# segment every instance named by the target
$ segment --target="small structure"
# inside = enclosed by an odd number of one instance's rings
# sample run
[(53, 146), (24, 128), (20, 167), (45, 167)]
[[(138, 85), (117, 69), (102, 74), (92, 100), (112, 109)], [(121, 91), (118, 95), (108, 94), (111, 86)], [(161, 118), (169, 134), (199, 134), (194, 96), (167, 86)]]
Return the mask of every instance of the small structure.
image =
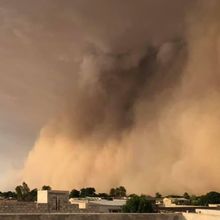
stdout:
[(68, 191), (50, 190), (38, 190), (37, 195), (37, 204), (47, 204), (48, 211), (65, 211), (69, 205), (69, 193)]
[(90, 201), (89, 205), (89, 209), (93, 210), (97, 210), (97, 212), (104, 213), (115, 213), (122, 212), (122, 206), (126, 204), (126, 200), (125, 199), (121, 199), (107, 200), (101, 199), (103, 200), (94, 201)]
[(208, 204), (209, 208), (210, 207), (220, 208), (220, 204)]
[(190, 204), (190, 200), (182, 197), (166, 197), (163, 199), (163, 203), (165, 207), (180, 206), (184, 205), (188, 205)]
[(83, 199), (76, 199), (72, 198), (69, 200), (71, 204), (79, 205), (78, 206), (82, 213), (83, 212), (88, 212), (95, 213), (93, 212), (102, 213), (107, 213), (118, 212), (122, 212), (122, 208), (124, 204), (125, 206), (126, 201), (125, 199), (121, 199), (107, 200), (99, 198), (87, 199), (89, 198)]
[(83, 210), (88, 208), (88, 202), (90, 202), (86, 199), (71, 198), (70, 197), (69, 202), (72, 204), (77, 205), (80, 210)]
[(39, 190), (37, 193), (37, 202), (33, 201), (25, 202), (27, 201), (6, 200), (0, 200), (0, 213), (72, 213), (79, 212), (79, 211), (78, 207), (70, 204), (69, 201), (69, 193), (68, 191), (48, 190), (50, 191), (44, 190)]
[(163, 206), (163, 198), (156, 198), (155, 200), (155, 204), (158, 206)]

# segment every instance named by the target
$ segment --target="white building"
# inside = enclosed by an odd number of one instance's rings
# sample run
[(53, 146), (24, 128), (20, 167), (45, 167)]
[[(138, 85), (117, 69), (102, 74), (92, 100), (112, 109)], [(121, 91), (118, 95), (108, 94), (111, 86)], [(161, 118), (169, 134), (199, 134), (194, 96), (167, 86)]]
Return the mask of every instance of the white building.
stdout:
[(77, 204), (80, 210), (81, 209), (89, 212), (93, 212), (95, 211), (101, 213), (117, 212), (121, 212), (122, 210), (123, 205), (127, 204), (125, 199), (121, 199), (107, 200), (98, 198), (91, 200), (93, 199), (76, 199), (72, 198), (69, 200), (71, 204)]
[(170, 207), (177, 206), (188, 205), (190, 204), (190, 200), (184, 198), (176, 197), (166, 197), (163, 199), (163, 203), (165, 207)]

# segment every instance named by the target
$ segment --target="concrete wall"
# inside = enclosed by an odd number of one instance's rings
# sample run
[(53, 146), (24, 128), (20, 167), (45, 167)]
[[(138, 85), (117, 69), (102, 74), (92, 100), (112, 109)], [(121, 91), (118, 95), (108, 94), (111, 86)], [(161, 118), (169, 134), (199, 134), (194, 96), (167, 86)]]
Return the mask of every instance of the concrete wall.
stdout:
[(52, 213), (54, 214), (0, 214), (0, 220), (220, 220), (220, 215), (200, 214), (193, 213), (165, 214), (112, 214), (75, 214), (66, 214), (56, 213), (58, 214)]
[(191, 213), (183, 213), (183, 219), (181, 220), (220, 220), (220, 216), (218, 215), (203, 214)]
[(183, 213), (183, 220), (219, 220), (220, 218), (220, 210), (211, 210), (197, 209), (196, 212), (198, 213)]
[(216, 210), (206, 209), (208, 210), (200, 209), (196, 209), (196, 213), (200, 214), (213, 215), (218, 215), (220, 219), (220, 210)]
[(20, 215), (22, 214), (0, 214), (0, 220), (183, 220), (181, 214), (26, 214)]
[(208, 210), (216, 210), (216, 208), (215, 207), (201, 206), (176, 206), (172, 207), (158, 207), (158, 211), (164, 213), (168, 213), (183, 212), (191, 212), (195, 213), (197, 209)]
[(64, 213), (75, 213), (80, 212), (80, 211), (77, 205), (71, 204), (67, 204), (64, 206), (60, 206), (62, 207), (58, 210), (53, 210), (51, 206), (50, 208), (50, 204), (43, 204), (32, 202), (20, 202), (11, 200), (2, 200), (4, 201), (0, 201), (0, 213), (49, 213), (53, 212)]
[[(24, 213), (28, 212), (31, 213), (38, 212), (37, 210), (39, 210), (39, 212), (43, 212), (43, 211), (48, 212), (47, 207), (43, 206), (42, 206), (38, 208), (36, 203), (32, 202), (19, 202), (11, 200), (5, 200), (1, 201), (0, 202), (0, 213)], [(44, 205), (43, 203), (42, 205)]]
[(47, 204), (49, 212), (55, 211), (54, 212), (60, 211), (58, 212), (64, 212), (68, 211), (69, 205), (69, 193), (68, 191), (50, 190), (38, 190), (37, 195), (37, 203), (40, 204)]
[(54, 212), (58, 211), (59, 212), (67, 212), (69, 208), (69, 192), (67, 191), (58, 191), (50, 190), (52, 191), (47, 191), (48, 193), (48, 205), (49, 211)]

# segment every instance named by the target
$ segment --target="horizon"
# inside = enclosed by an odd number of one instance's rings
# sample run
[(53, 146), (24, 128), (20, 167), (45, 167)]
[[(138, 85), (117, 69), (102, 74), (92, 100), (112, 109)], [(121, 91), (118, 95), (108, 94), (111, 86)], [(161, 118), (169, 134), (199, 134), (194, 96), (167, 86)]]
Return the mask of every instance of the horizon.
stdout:
[[(100, 192), (96, 191), (96, 187), (90, 186), (85, 186), (81, 188), (75, 189), (77, 188), (67, 189), (56, 189), (49, 185), (44, 185), (40, 187), (36, 188), (30, 188), (26, 182), (23, 182), (19, 185), (14, 187), (14, 189), (4, 191), (0, 190), (0, 194), (3, 193), (11, 192), (15, 192), (16, 194), (16, 187), (21, 186), (23, 184), (27, 184), (28, 187), (30, 191), (30, 192), (35, 190), (39, 191), (40, 190), (59, 191), (68, 191), (70, 195), (71, 193), (71, 192), (76, 190), (77, 191), (80, 193), (82, 190), (91, 188), (95, 190), (94, 193), (94, 195), (90, 197), (100, 197), (100, 194), (105, 194), (109, 196), (111, 196), (111, 190), (114, 189), (119, 189), (120, 187), (124, 187), (125, 189), (125, 196), (119, 196), (120, 197), (128, 197), (132, 195), (137, 195), (141, 196), (141, 195), (149, 197), (160, 198), (164, 198), (168, 197), (169, 198), (176, 197), (180, 197), (191, 196), (189, 197), (197, 196), (199, 197), (209, 193), (219, 193), (219, 198), (220, 196), (220, 190), (219, 192), (211, 190), (209, 190), (206, 192), (202, 194), (188, 193), (190, 192), (174, 193), (162, 194), (159, 192), (154, 192), (153, 194), (137, 193), (127, 191), (126, 187), (124, 186), (117, 186), (109, 188), (109, 190), (108, 191)], [(112, 197), (114, 197), (113, 194)], [(118, 196), (114, 196), (117, 197), (119, 197)], [(46, 187), (45, 189), (43, 188)]]

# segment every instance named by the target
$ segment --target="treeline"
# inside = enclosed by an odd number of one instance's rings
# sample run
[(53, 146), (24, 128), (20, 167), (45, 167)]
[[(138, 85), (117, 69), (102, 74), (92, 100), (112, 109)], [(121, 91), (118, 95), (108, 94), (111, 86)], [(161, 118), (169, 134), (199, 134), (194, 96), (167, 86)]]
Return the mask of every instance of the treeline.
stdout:
[(110, 189), (109, 193), (96, 193), (96, 192), (95, 188), (91, 187), (88, 187), (80, 189), (81, 190), (73, 189), (70, 193), (70, 198), (77, 198), (94, 197), (100, 197), (106, 199), (117, 198), (126, 197), (126, 190), (124, 186), (118, 186), (120, 187), (112, 188)]
[[(24, 182), (20, 185), (16, 186), (15, 190), (14, 192), (10, 191), (6, 192), (0, 192), (0, 198), (2, 199), (6, 199), (22, 201), (36, 201), (37, 199), (37, 188), (31, 190), (27, 184), (27, 183)], [(49, 186), (44, 185), (41, 189), (44, 190), (50, 190), (53, 189)]]
[[(112, 188), (110, 189), (109, 193), (96, 193), (96, 189), (93, 187), (88, 187), (80, 189), (81, 190), (73, 189), (70, 193), (69, 198), (76, 198), (95, 197), (100, 197), (104, 199), (108, 199), (110, 200), (113, 198), (121, 198), (126, 196), (126, 190), (124, 186), (118, 186), (120, 187)], [(20, 185), (16, 186), (16, 187), (14, 192), (10, 191), (6, 192), (0, 192), (0, 198), (3, 199), (12, 199), (20, 201), (36, 201), (37, 199), (37, 188), (33, 189), (30, 189), (27, 183), (24, 182)], [(48, 186), (49, 185), (45, 185), (41, 187), (41, 190), (52, 190), (52, 187)]]
[[(182, 195), (171, 195), (163, 196), (166, 197), (184, 198), (189, 200), (189, 204), (191, 205), (200, 206), (207, 206), (209, 204), (220, 204), (220, 193), (218, 192), (212, 191), (203, 195), (197, 196), (199, 195), (190, 195), (190, 194), (186, 192)], [(159, 193), (156, 193), (155, 196), (155, 198), (162, 198), (164, 197)]]
[[(90, 187), (82, 188), (79, 190), (75, 189), (71, 190), (69, 197), (72, 198), (99, 197), (105, 199), (111, 200), (114, 198), (121, 198), (126, 197), (133, 198), (133, 201), (137, 203), (138, 197), (136, 194), (131, 194), (127, 195), (127, 191), (125, 187), (123, 186), (117, 186), (119, 187), (111, 188), (108, 193), (105, 192), (101, 193), (97, 193), (95, 188), (94, 187)], [(203, 206), (207, 206), (209, 204), (220, 204), (220, 193), (218, 192), (212, 191), (200, 196), (194, 195), (190, 195), (190, 194), (186, 192), (182, 195), (171, 195), (163, 196), (159, 193), (157, 192), (153, 197), (156, 199), (161, 199), (165, 197), (183, 197), (188, 200), (191, 205)], [(20, 185), (16, 186), (15, 191), (0, 192), (0, 198), (5, 199), (15, 199), (19, 201), (36, 201), (37, 199), (37, 188), (33, 189), (30, 189), (27, 183), (24, 182)], [(140, 204), (143, 204), (144, 198), (150, 196), (143, 195), (139, 196)], [(43, 190), (50, 190), (52, 189), (49, 185), (45, 185), (40, 188)]]
[(191, 204), (191, 205), (206, 206), (209, 204), (220, 204), (220, 193), (218, 192), (212, 191), (204, 195), (198, 196), (194, 195), (190, 195), (189, 197), (189, 195), (186, 197), (185, 198), (189, 199), (189, 200)]

